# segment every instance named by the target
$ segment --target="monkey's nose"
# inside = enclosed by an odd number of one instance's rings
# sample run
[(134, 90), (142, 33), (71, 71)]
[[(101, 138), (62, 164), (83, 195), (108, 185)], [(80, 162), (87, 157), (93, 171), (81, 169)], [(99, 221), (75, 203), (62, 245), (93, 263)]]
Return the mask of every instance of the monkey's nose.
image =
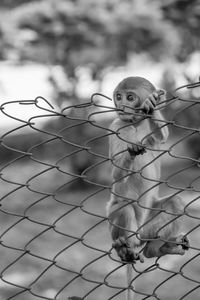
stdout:
[(125, 111), (127, 108), (127, 106), (126, 105), (122, 105), (122, 109), (125, 113)]
[(119, 110), (123, 112), (124, 112), (125, 108), (126, 107), (122, 105), (122, 106), (119, 107)]

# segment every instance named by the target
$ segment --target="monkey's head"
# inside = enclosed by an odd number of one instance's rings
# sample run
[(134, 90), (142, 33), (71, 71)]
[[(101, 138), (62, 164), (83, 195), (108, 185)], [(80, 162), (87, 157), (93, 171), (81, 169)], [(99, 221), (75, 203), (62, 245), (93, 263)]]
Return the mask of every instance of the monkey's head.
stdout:
[(114, 91), (113, 96), (115, 105), (118, 110), (118, 114), (121, 119), (122, 120), (126, 122), (136, 122), (141, 120), (144, 119), (143, 113), (144, 113), (141, 109), (144, 102), (147, 97), (151, 94), (156, 91), (156, 89), (152, 83), (146, 79), (141, 77), (128, 77), (121, 81), (117, 86)]

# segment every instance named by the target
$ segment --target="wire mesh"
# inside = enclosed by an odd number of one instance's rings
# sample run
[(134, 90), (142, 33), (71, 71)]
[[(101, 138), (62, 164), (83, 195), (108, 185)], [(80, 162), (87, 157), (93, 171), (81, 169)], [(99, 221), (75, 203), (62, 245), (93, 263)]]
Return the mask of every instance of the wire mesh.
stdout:
[[(1, 222), (0, 237), (0, 288), (1, 292), (0, 299), (75, 299), (124, 299), (127, 287), (125, 280), (125, 264), (121, 263), (112, 247), (105, 207), (112, 191), (111, 166), (113, 162), (108, 156), (108, 137), (114, 133), (108, 127), (116, 112), (108, 97), (97, 93), (92, 96), (89, 102), (78, 104), (70, 104), (61, 110), (56, 110), (43, 96), (32, 100), (19, 100), (6, 102), (1, 105), (0, 112), (2, 120), (9, 121), (9, 130), (1, 128), (1, 153), (0, 157), (1, 197), (0, 218)], [(184, 224), (185, 234), (190, 240), (189, 251), (183, 256), (165, 256), (155, 259), (146, 259), (144, 264), (137, 263), (133, 265), (135, 276), (133, 280), (136, 299), (199, 299), (200, 248), (199, 239), (200, 221), (199, 188), (200, 176), (199, 172), (200, 160), (199, 136), (200, 130), (199, 123), (200, 105), (199, 96), (193, 91), (200, 91), (200, 81), (180, 87), (162, 104), (166, 118), (166, 123), (170, 130), (170, 138), (165, 149), (158, 155), (162, 162), (162, 173), (159, 185), (162, 194), (170, 193), (181, 195), (184, 201)]]

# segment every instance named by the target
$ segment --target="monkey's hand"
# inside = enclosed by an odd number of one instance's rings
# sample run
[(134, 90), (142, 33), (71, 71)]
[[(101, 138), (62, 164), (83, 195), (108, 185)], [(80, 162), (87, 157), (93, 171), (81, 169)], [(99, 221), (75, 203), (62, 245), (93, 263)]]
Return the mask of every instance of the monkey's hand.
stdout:
[(144, 113), (150, 115), (152, 114), (154, 110), (160, 99), (160, 96), (164, 94), (164, 91), (160, 90), (156, 90), (156, 91), (149, 95), (145, 100), (141, 108)]
[(118, 239), (114, 241), (112, 245), (113, 247), (116, 251), (118, 255), (123, 263), (135, 263), (137, 259), (138, 260), (143, 263), (144, 261), (142, 254), (134, 252), (133, 248), (132, 250), (127, 240), (126, 241), (124, 237), (119, 237)]
[(146, 151), (145, 146), (139, 143), (137, 144), (135, 144), (127, 147), (127, 149), (131, 157), (132, 158), (133, 158), (137, 155), (143, 155)]

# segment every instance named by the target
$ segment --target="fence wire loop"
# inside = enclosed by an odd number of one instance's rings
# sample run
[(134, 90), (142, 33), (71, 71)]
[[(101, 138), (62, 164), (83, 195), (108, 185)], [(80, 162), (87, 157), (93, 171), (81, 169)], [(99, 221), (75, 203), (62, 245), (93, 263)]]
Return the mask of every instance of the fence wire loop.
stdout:
[[(70, 300), (90, 299), (124, 299), (127, 288), (125, 277), (126, 264), (119, 259), (112, 244), (109, 232), (109, 224), (123, 229), (123, 225), (119, 226), (113, 223), (106, 215), (106, 204), (111, 194), (123, 198), (123, 206), (130, 206), (134, 201), (142, 209), (154, 210), (155, 214), (168, 214), (171, 220), (157, 229), (157, 237), (151, 240), (159, 239), (160, 232), (171, 222), (183, 218), (184, 227), (183, 240), (179, 243), (188, 250), (183, 256), (169, 255), (154, 259), (146, 259), (142, 265), (139, 261), (132, 265), (135, 275), (132, 281), (137, 299), (198, 299), (200, 283), (199, 277), (200, 267), (199, 261), (200, 257), (199, 235), (200, 227), (200, 177), (199, 173), (200, 161), (200, 129), (199, 124), (200, 100), (192, 90), (200, 88), (200, 81), (178, 87), (170, 98), (162, 101), (156, 109), (163, 111), (166, 119), (161, 126), (170, 128), (170, 139), (161, 149), (156, 151), (156, 158), (136, 171), (125, 168), (124, 180), (135, 172), (142, 178), (151, 182), (151, 188), (137, 198), (122, 195), (119, 191), (114, 192), (113, 187), (120, 181), (111, 179), (111, 165), (117, 166), (115, 158), (123, 154), (119, 152), (115, 157), (109, 157), (108, 138), (113, 135), (126, 142), (120, 134), (121, 128), (116, 132), (109, 128), (112, 119), (116, 117), (117, 111), (112, 103), (112, 99), (101, 93), (94, 93), (88, 102), (71, 103), (60, 110), (41, 95), (33, 99), (24, 99), (3, 102), (0, 107), (0, 113), (6, 125), (0, 129), (0, 185), (1, 190), (0, 203), (0, 251), (1, 255), (0, 274), (0, 285), (2, 300), (13, 299), (30, 300), (35, 299)], [(178, 214), (159, 207), (150, 208), (143, 205), (142, 197), (157, 186), (163, 195), (169, 194), (173, 197), (181, 197), (184, 203), (183, 210)], [(145, 177), (144, 170), (158, 159), (162, 161), (162, 173), (159, 181)], [(147, 225), (148, 222), (140, 227), (136, 232), (130, 231), (129, 235), (135, 235), (139, 240), (141, 227)], [(149, 135), (143, 138), (142, 144), (147, 152), (152, 146), (144, 144)], [(17, 104), (21, 105), (20, 113), (13, 110)], [(28, 118), (23, 114), (23, 110), (30, 108)], [(191, 244), (183, 244), (187, 237)]]

